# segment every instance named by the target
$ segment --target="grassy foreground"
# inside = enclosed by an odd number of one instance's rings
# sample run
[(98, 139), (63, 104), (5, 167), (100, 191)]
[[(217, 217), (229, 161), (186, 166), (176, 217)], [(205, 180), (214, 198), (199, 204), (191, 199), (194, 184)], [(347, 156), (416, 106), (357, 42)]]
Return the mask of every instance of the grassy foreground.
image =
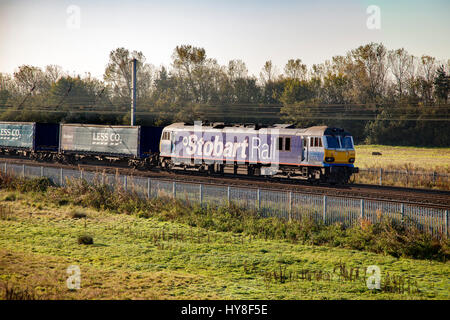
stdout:
[[(64, 199), (60, 190), (53, 193), (8, 191), (3, 189), (0, 193), (1, 216), (0, 223), (0, 297), (7, 298), (15, 295), (27, 298), (64, 299), (356, 299), (450, 299), (450, 263), (431, 260), (419, 260), (335, 247), (310, 245), (278, 239), (267, 239), (238, 232), (220, 231), (191, 223), (181, 223), (166, 217), (177, 214), (175, 206), (168, 206), (164, 219), (159, 215), (120, 214), (116, 211), (82, 207)], [(381, 268), (381, 290), (367, 289), (365, 270), (372, 264)], [(70, 265), (79, 265), (81, 272), (81, 290), (68, 290), (66, 284), (68, 276), (66, 270)], [(93, 236), (94, 245), (78, 244), (79, 235)], [(57, 193), (59, 201), (52, 198)]]

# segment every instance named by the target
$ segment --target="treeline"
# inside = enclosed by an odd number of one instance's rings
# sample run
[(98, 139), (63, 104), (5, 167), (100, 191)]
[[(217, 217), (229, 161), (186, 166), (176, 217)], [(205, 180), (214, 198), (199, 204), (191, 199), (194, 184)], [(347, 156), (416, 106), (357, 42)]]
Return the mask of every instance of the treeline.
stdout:
[(226, 65), (220, 65), (215, 59), (207, 57), (205, 49), (187, 45), (178, 46), (174, 49), (171, 66), (156, 67), (147, 62), (143, 53), (120, 48), (111, 51), (102, 81), (89, 75), (77, 76), (70, 75), (59, 66), (49, 65), (44, 69), (27, 65), (20, 66), (12, 75), (0, 73), (0, 116), (2, 120), (18, 121), (73, 122), (128, 124), (130, 115), (131, 59), (137, 59), (137, 124), (162, 125), (177, 121), (207, 120), (211, 121), (276, 123), (287, 122), (302, 126), (319, 125), (323, 124), (343, 127), (352, 132), (358, 142), (410, 145), (450, 146), (449, 112), (450, 107), (448, 103), (450, 60), (443, 62), (429, 56), (414, 57), (404, 49), (388, 50), (383, 44), (371, 43), (351, 50), (345, 56), (338, 56), (309, 68), (299, 59), (289, 59), (281, 72), (270, 60), (264, 64), (258, 77), (250, 74), (243, 60), (232, 60)]

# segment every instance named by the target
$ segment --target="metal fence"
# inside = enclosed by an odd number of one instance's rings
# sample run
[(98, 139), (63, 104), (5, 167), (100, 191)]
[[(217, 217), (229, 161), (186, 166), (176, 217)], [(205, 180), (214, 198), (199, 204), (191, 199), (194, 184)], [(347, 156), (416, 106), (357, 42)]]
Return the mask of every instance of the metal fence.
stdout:
[(389, 170), (381, 168), (359, 168), (359, 173), (356, 174), (357, 181), (362, 179), (371, 183), (381, 185), (391, 185), (395, 184), (405, 186), (411, 186), (436, 187), (442, 189), (447, 189), (450, 184), (450, 175), (441, 173), (426, 171), (395, 170)]
[(421, 230), (429, 233), (436, 237), (449, 237), (449, 214), (447, 210), (387, 201), (349, 198), (321, 195), (305, 194), (296, 192), (228, 186), (180, 182), (136, 176), (116, 175), (97, 172), (82, 171), (50, 167), (10, 164), (5, 162), (0, 164), (1, 171), (8, 174), (25, 177), (46, 177), (50, 179), (57, 185), (65, 185), (70, 178), (81, 178), (90, 183), (101, 183), (113, 186), (121, 185), (126, 191), (132, 191), (140, 196), (148, 198), (166, 196), (195, 203), (220, 205), (232, 202), (258, 212), (262, 217), (275, 217), (286, 220), (300, 220), (304, 217), (309, 217), (327, 224), (341, 223), (347, 226), (360, 222), (364, 219), (373, 223), (380, 221), (381, 217), (388, 217), (398, 222), (414, 225)]

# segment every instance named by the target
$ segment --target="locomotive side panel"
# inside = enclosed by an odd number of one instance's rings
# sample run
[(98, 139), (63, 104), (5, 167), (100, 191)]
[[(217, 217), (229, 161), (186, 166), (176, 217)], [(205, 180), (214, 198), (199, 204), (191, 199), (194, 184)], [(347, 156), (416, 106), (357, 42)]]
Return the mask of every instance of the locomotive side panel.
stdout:
[(322, 136), (308, 136), (305, 140), (308, 145), (308, 164), (311, 165), (321, 166), (323, 165), (324, 157), (324, 152), (323, 141)]
[[(216, 162), (223, 163), (236, 163), (270, 164), (274, 162), (278, 163), (280, 154), (277, 149), (276, 145), (278, 134), (268, 133), (261, 133), (257, 131), (243, 131), (239, 132), (223, 130), (208, 130), (202, 131), (186, 129), (173, 131), (166, 135), (162, 141), (161, 156), (173, 158), (177, 162), (185, 163), (198, 162), (212, 163)], [(286, 159), (289, 160), (289, 154), (285, 154)]]
[(244, 127), (227, 127), (218, 129), (211, 127), (197, 127), (181, 124), (175, 124), (164, 128), (160, 146), (162, 159), (170, 159), (175, 166), (190, 167), (197, 167), (202, 164), (220, 164), (245, 166), (249, 165), (256, 166), (300, 166), (304, 161), (303, 141), (299, 132), (294, 129), (264, 128), (258, 130)]
[(303, 140), (301, 136), (296, 134), (295, 130), (292, 130), (292, 133), (288, 134), (286, 133), (278, 135), (278, 139), (276, 142), (276, 147), (279, 153), (279, 158), (278, 164), (288, 166), (297, 166), (301, 165), (304, 160)]

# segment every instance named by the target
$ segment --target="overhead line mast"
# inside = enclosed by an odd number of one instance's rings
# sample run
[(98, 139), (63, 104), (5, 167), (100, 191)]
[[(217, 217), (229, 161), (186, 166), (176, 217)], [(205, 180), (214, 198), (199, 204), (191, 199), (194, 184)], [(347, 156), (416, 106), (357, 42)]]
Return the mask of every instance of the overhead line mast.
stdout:
[(132, 83), (131, 102), (131, 126), (134, 126), (135, 124), (136, 108), (136, 68), (137, 60), (135, 59), (133, 59), (131, 69), (132, 67)]

